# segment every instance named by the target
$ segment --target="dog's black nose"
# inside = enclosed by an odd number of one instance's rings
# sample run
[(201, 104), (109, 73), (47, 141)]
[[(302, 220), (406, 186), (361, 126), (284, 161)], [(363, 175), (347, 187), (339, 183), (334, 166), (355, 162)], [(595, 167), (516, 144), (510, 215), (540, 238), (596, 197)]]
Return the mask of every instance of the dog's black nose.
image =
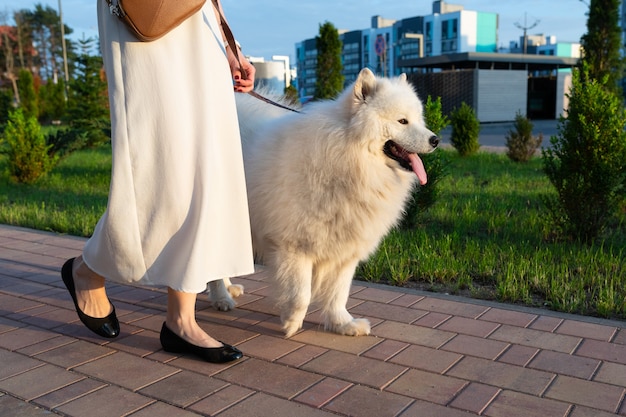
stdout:
[(435, 148), (437, 147), (440, 141), (440, 139), (436, 136), (434, 135), (430, 137), (429, 140), (430, 145)]

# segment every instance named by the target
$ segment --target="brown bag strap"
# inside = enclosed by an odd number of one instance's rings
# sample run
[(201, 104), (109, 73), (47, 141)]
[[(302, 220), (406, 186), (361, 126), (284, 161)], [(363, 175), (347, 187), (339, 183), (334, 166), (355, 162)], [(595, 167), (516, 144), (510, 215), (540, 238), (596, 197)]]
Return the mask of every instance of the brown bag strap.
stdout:
[(218, 0), (213, 0), (213, 4), (219, 15), (220, 19), (220, 24), (224, 33), (228, 45), (231, 49), (239, 65), (239, 68), (243, 79), (248, 79), (248, 75), (243, 66), (240, 58), (236, 40), (220, 9), (219, 5)]

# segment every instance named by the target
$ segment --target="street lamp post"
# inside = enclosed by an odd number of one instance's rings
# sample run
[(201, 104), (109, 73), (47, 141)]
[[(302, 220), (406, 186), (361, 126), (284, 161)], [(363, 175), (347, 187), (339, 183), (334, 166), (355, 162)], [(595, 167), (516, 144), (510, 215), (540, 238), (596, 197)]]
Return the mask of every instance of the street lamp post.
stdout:
[(61, 0), (58, 0), (59, 13), (59, 17), (61, 29), (61, 34), (62, 48), (64, 67), (64, 75), (65, 83), (64, 87), (65, 95), (66, 102), (68, 98), (68, 90), (69, 78), (68, 69), (67, 54), (65, 36), (64, 26), (62, 14), (62, 7)]

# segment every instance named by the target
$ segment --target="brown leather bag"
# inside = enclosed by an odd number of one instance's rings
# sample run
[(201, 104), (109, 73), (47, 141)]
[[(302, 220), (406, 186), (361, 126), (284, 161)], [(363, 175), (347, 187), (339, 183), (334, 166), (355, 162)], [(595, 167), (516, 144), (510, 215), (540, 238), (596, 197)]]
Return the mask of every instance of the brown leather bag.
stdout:
[(107, 0), (111, 14), (116, 15), (126, 23), (140, 41), (153, 41), (160, 38), (180, 24), (189, 17), (201, 9), (206, 0)]

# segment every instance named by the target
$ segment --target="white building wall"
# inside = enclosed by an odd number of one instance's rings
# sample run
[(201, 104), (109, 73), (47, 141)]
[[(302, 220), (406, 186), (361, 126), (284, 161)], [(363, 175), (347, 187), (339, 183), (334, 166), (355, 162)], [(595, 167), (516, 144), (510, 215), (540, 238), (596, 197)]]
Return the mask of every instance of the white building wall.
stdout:
[(572, 76), (571, 72), (557, 72), (556, 101), (556, 118), (560, 117), (561, 115), (566, 116), (566, 111), (569, 106), (569, 98), (565, 95), (570, 93), (571, 88), (572, 84)]
[(478, 28), (477, 27), (477, 12), (469, 11), (458, 12), (459, 26), (459, 47), (458, 52), (475, 52), (476, 50)]
[(527, 87), (528, 83), (527, 79), (528, 75), (526, 71), (522, 70), (492, 71), (494, 70), (478, 70), (476, 73), (478, 78), (476, 83), (477, 93), (476, 114), (480, 122), (493, 122), (510, 121), (515, 119), (515, 115), (519, 111), (526, 116), (527, 102)]

